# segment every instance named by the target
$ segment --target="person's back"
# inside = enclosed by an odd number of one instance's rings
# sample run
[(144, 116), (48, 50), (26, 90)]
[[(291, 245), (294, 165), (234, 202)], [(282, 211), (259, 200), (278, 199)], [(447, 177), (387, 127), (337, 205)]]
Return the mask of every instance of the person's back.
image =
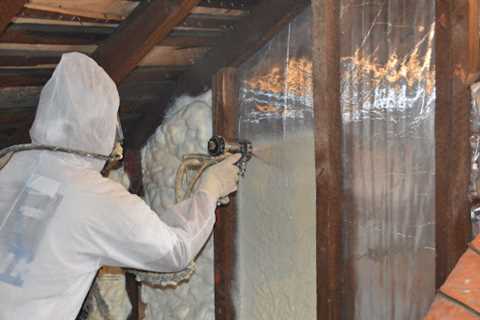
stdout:
[[(236, 189), (234, 176), (239, 172), (232, 165), (239, 157), (232, 157), (214, 167), (191, 198), (162, 213), (162, 220), (139, 198), (130, 194), (120, 185), (100, 176), (103, 161), (66, 153), (46, 151), (26, 151), (17, 153), (0, 172), (0, 319), (75, 319), (97, 271), (102, 265), (121, 266), (154, 271), (171, 272), (183, 269), (199, 251), (211, 232), (215, 218), (214, 212), (217, 198)], [(33, 143), (57, 146), (108, 155), (113, 147), (118, 103), (118, 94), (114, 83), (94, 61), (82, 54), (64, 55), (52, 78), (43, 89), (35, 120), (30, 132)]]
[[(39, 151), (30, 151), (16, 154), (4, 169), (0, 171), (0, 219), (3, 223), (0, 236), (0, 319), (70, 319), (77, 314), (101, 263), (92, 253), (92, 244), (88, 243), (88, 222), (109, 222), (101, 216), (102, 209), (107, 210), (111, 207), (101, 205), (103, 196), (97, 190), (104, 190), (110, 194), (115, 188), (119, 192), (126, 192), (112, 182), (103, 183), (100, 174), (90, 169), (72, 166), (51, 153)], [(94, 204), (95, 208), (91, 208), (90, 203)], [(109, 203), (108, 198), (103, 201)]]

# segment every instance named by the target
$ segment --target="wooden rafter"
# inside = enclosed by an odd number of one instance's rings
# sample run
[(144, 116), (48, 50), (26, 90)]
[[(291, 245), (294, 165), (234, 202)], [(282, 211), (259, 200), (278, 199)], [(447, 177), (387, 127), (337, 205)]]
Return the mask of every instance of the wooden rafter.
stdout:
[[(309, 5), (310, 0), (265, 0), (260, 5), (253, 9), (252, 14), (247, 17), (245, 16), (237, 23), (233, 29), (225, 33), (218, 43), (216, 47), (210, 51), (187, 71), (181, 75), (177, 83), (177, 95), (186, 92), (192, 94), (196, 94), (200, 92), (204, 86), (210, 86), (211, 77), (219, 70), (224, 67), (237, 66), (244, 61), (265, 44), (284, 26)], [(145, 123), (139, 122), (138, 129), (132, 138), (136, 147), (141, 147), (161, 121), (162, 117), (145, 117)], [(170, 101), (167, 98), (165, 102)]]
[(340, 3), (336, 0), (312, 0), (313, 14), (313, 67), (314, 89), (315, 141), (316, 185), (316, 227), (317, 249), (316, 259), (317, 263), (317, 319), (335, 320), (342, 319), (342, 311), (343, 276), (345, 268), (342, 262), (342, 232), (343, 228), (342, 215), (342, 158), (341, 154), (342, 136), (342, 124), (340, 100)]
[[(214, 253), (215, 275), (216, 282), (215, 287), (215, 309), (216, 319), (235, 320), (234, 291), (234, 279), (236, 263), (236, 247), (235, 243), (236, 237), (237, 220), (236, 199), (232, 196), (231, 203), (227, 206), (217, 210), (217, 220), (214, 232)], [(234, 68), (224, 68), (215, 75), (213, 79), (213, 127), (214, 133), (225, 137), (229, 140), (235, 140), (237, 136), (238, 104), (238, 87), (237, 70)]]
[(310, 0), (264, 0), (257, 7), (253, 8), (252, 14), (235, 25), (234, 29), (226, 33), (215, 48), (210, 51), (197, 63), (182, 76), (179, 83), (177, 94), (185, 92), (192, 94), (197, 94), (210, 84), (210, 77), (223, 67), (232, 66), (237, 66), (244, 61), (271, 39), (276, 33), (294, 17), (310, 4)]
[(107, 71), (114, 81), (118, 83), (126, 77), (148, 53), (153, 47), (163, 39), (165, 39), (175, 26), (182, 22), (190, 13), (193, 7), (201, 1), (199, 0), (153, 0), (148, 2), (142, 2), (129, 17), (125, 22), (121, 24), (113, 34), (99, 46), (93, 54), (93, 58)]
[[(470, 136), (470, 118), (471, 98), (469, 87), (477, 76), (478, 52), (473, 52), (472, 48), (478, 49), (478, 16), (472, 16), (470, 10), (478, 11), (478, 4), (476, 0), (449, 0), (436, 2), (436, 12), (437, 20), (435, 33), (436, 67), (436, 84), (435, 133), (436, 161), (435, 165), (436, 175), (435, 197), (436, 213), (436, 282), (437, 288), (443, 283), (465, 250), (467, 243), (471, 239), (470, 204), (468, 197), (471, 161)], [(474, 41), (477, 45), (471, 47)]]
[(9, 0), (7, 1), (0, 1), (0, 34), (2, 34), (5, 30), (8, 25), (16, 14), (21, 11), (25, 4), (26, 4), (27, 0)]

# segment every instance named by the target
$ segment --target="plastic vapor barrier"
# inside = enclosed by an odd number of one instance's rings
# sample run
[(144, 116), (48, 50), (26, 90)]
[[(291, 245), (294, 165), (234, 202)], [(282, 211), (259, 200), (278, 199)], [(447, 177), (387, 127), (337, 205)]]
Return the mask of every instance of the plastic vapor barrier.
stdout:
[(435, 0), (375, 1), (342, 0), (341, 21), (341, 101), (343, 117), (343, 160), (345, 201), (344, 215), (345, 262), (348, 269), (346, 281), (345, 299), (353, 307), (346, 308), (347, 318), (359, 320), (382, 319), (397, 320), (422, 319), (434, 297), (435, 255), (435, 175), (434, 113), (435, 105), (434, 38), (434, 18)]
[(261, 319), (267, 320), (316, 319), (315, 228), (315, 165), (314, 161), (311, 44), (311, 12), (307, 11), (298, 17), (259, 52), (240, 68), (240, 83), (239, 137), (252, 140), (256, 156), (249, 162), (245, 179), (241, 180), (240, 191), (237, 196), (238, 210), (238, 251), (236, 282), (237, 296), (235, 301), (238, 320)]

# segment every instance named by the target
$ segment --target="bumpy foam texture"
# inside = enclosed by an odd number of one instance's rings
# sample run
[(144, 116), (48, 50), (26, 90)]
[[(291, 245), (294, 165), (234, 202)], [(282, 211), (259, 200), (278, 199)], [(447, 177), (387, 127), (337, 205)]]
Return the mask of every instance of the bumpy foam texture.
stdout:
[[(161, 212), (174, 204), (175, 175), (183, 155), (189, 153), (206, 153), (206, 144), (212, 134), (211, 93), (210, 92), (198, 97), (179, 97), (169, 110), (163, 123), (149, 140), (142, 152), (142, 164), (144, 181), (145, 197), (146, 202), (161, 216)], [(147, 305), (146, 314), (146, 320), (214, 320), (213, 259), (213, 244), (211, 238), (197, 260), (197, 270), (188, 283), (180, 284), (177, 288), (155, 289), (144, 286), (142, 290), (142, 298)]]
[[(121, 274), (104, 274), (96, 278), (96, 283), (101, 297), (94, 297), (90, 295), (88, 298), (89, 307), (88, 320), (104, 320), (109, 319), (122, 320), (126, 320), (131, 310), (131, 305), (127, 294), (125, 290), (125, 276)], [(99, 298), (101, 303), (106, 305), (99, 306)]]

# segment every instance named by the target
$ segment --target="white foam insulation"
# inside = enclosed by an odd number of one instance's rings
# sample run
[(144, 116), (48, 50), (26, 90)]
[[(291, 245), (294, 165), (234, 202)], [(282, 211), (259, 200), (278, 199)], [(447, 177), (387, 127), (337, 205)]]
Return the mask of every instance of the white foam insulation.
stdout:
[[(145, 196), (146, 202), (161, 216), (161, 212), (174, 204), (175, 175), (183, 155), (189, 153), (206, 153), (207, 142), (212, 133), (211, 91), (199, 97), (179, 97), (168, 112), (163, 123), (148, 141), (142, 152), (142, 162)], [(155, 289), (143, 286), (142, 291), (142, 299), (146, 304), (146, 320), (214, 320), (213, 255), (213, 243), (211, 238), (197, 260), (197, 270), (188, 283), (181, 284), (177, 288)]]

